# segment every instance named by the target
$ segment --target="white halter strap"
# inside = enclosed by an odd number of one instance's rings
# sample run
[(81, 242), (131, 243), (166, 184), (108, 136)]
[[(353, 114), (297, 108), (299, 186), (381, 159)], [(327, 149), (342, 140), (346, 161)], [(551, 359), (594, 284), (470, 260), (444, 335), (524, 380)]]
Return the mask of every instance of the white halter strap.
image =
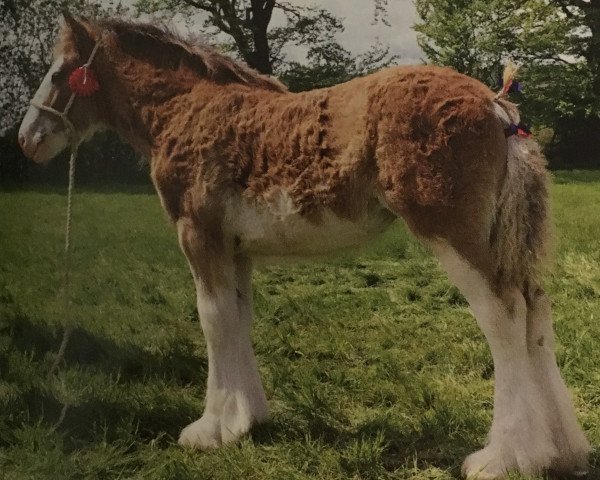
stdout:
[[(70, 97), (62, 112), (59, 111), (50, 106), (40, 103), (31, 99), (30, 104), (36, 108), (54, 114), (60, 118), (65, 126), (65, 129), (68, 131), (72, 150), (77, 149), (78, 140), (78, 136), (73, 123), (69, 120), (68, 115), (69, 112), (77, 95), (73, 92)], [(95, 57), (103, 38), (102, 35), (96, 43), (86, 63), (81, 67), (86, 68), (90, 67)]]

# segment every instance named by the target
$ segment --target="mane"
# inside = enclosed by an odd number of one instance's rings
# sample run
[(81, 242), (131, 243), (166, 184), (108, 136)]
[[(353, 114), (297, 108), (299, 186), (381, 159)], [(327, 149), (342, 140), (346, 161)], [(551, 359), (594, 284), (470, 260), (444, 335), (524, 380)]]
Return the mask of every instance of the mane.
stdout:
[(287, 88), (279, 81), (266, 75), (261, 74), (241, 63), (225, 55), (218, 53), (214, 48), (196, 41), (192, 42), (183, 38), (178, 34), (164, 27), (159, 27), (152, 24), (125, 21), (118, 19), (105, 19), (94, 22), (95, 26), (101, 30), (107, 30), (114, 33), (121, 49), (137, 57), (144, 57), (149, 60), (175, 69), (183, 62), (203, 78), (207, 78), (221, 84), (236, 83), (278, 92), (286, 92)]

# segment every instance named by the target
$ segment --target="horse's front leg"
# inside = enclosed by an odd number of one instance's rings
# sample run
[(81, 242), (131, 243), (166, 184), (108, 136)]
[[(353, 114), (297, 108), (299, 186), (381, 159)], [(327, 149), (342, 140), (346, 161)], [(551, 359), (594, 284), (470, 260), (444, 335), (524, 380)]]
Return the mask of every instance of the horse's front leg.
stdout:
[(252, 425), (265, 420), (268, 415), (268, 408), (252, 347), (250, 334), (252, 317), (251, 262), (247, 257), (234, 254), (233, 239), (222, 238), (222, 234), (197, 227), (191, 220), (178, 220), (178, 230), (181, 246), (189, 261), (196, 285), (198, 311), (207, 346), (208, 364), (208, 377), (204, 412), (201, 418), (184, 428), (179, 439), (180, 444), (200, 449), (213, 448), (236, 440), (249, 431)]

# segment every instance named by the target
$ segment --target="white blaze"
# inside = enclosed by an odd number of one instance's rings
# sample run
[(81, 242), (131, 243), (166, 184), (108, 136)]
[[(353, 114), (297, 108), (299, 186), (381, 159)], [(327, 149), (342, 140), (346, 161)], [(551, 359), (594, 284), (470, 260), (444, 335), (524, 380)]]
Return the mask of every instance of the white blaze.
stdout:
[[(62, 151), (68, 145), (68, 139), (60, 118), (30, 105), (21, 124), (19, 131), (19, 139), (24, 152), (27, 156), (40, 163), (46, 162)], [(52, 94), (52, 75), (62, 68), (64, 61), (63, 57), (59, 56), (48, 71), (32, 100), (36, 104), (51, 104), (56, 98), (50, 98)]]

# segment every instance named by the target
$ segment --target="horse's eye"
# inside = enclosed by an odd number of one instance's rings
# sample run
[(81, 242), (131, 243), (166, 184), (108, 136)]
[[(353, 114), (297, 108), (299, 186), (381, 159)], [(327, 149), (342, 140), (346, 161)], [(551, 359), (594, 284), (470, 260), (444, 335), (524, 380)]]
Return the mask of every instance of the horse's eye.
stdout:
[(52, 83), (57, 83), (61, 80), (62, 76), (62, 72), (61, 71), (57, 71), (52, 74), (51, 79)]

